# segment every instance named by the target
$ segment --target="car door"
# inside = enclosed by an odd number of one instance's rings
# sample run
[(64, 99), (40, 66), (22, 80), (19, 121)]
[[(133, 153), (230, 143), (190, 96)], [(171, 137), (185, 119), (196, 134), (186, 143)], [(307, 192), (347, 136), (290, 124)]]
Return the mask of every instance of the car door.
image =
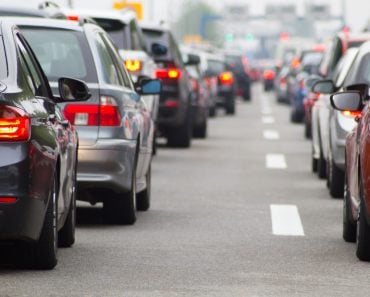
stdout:
[(71, 186), (71, 178), (74, 167), (69, 163), (72, 158), (71, 153), (75, 151), (75, 147), (73, 148), (69, 147), (68, 126), (63, 126), (61, 119), (56, 113), (56, 105), (52, 98), (52, 93), (47, 80), (43, 72), (32, 51), (26, 41), (19, 32), (17, 35), (17, 42), (25, 65), (32, 78), (32, 83), (35, 88), (35, 98), (34, 103), (37, 107), (37, 117), (36, 121), (40, 130), (37, 134), (41, 140), (38, 145), (46, 161), (40, 161), (39, 165), (38, 175), (51, 179), (55, 171), (58, 159), (60, 160), (59, 185), (58, 216), (59, 218), (65, 214), (69, 204), (70, 199), (70, 195), (67, 195), (68, 186)]

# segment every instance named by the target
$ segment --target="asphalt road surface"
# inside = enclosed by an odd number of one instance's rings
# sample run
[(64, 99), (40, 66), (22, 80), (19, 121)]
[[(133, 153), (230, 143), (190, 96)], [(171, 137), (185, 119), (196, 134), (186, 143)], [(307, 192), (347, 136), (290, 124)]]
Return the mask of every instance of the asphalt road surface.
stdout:
[(70, 296), (93, 297), (107, 296), (150, 297), (164, 296), (175, 297), (220, 296), (225, 297), (244, 296), (368, 296), (370, 289), (370, 264), (359, 262), (355, 256), (355, 246), (344, 242), (341, 237), (341, 221), (342, 201), (329, 198), (324, 182), (320, 180), (310, 172), (310, 142), (303, 138), (303, 126), (289, 123), (289, 110), (287, 106), (276, 104), (272, 95), (264, 93), (258, 85), (254, 87), (252, 103), (238, 103), (236, 116), (226, 116), (221, 110), (209, 123), (209, 138), (205, 140), (194, 140), (191, 150), (160, 148), (152, 166), (152, 206), (149, 212), (139, 213), (135, 226), (115, 226), (104, 224), (100, 207), (79, 206), (78, 217), (77, 241), (73, 248), (59, 250), (59, 264), (54, 271), (30, 271), (13, 268), (4, 258), (0, 270), (0, 296)]

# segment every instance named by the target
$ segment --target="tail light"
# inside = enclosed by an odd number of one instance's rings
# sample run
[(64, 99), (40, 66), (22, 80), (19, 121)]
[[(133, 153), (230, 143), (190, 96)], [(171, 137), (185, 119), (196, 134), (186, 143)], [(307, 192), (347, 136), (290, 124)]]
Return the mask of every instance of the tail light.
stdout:
[(107, 96), (101, 96), (100, 100), (100, 104), (68, 104), (64, 109), (64, 114), (67, 119), (74, 125), (85, 126), (119, 126), (121, 122), (121, 116), (116, 102), (114, 98)]
[(74, 21), (79, 21), (79, 16), (77, 15), (68, 15), (67, 18), (67, 20)]
[(17, 200), (17, 198), (15, 197), (0, 197), (0, 203), (5, 204), (11, 204), (16, 202)]
[(341, 111), (341, 112), (344, 116), (351, 117), (356, 118), (354, 117), (359, 117), (363, 114), (362, 113), (361, 111), (357, 111), (343, 110), (345, 111)]
[(275, 72), (272, 70), (266, 70), (263, 72), (263, 76), (265, 80), (273, 80), (275, 77)]
[(139, 60), (126, 60), (125, 63), (125, 65), (128, 71), (132, 72), (136, 72), (141, 70), (142, 68), (142, 62)]
[(286, 85), (287, 84), (287, 80), (284, 78), (280, 78), (279, 83), (281, 85)]
[(234, 81), (233, 74), (230, 72), (221, 72), (219, 76), (219, 81), (220, 79), (221, 84), (226, 85), (232, 85)]
[(157, 69), (155, 73), (156, 78), (161, 79), (169, 79), (176, 80), (180, 79), (180, 78), (182, 74), (181, 70), (176, 68), (171, 68), (167, 69)]
[(16, 107), (8, 106), (3, 104), (0, 108), (0, 141), (25, 141), (29, 139), (30, 135), (30, 119), (23, 110)]

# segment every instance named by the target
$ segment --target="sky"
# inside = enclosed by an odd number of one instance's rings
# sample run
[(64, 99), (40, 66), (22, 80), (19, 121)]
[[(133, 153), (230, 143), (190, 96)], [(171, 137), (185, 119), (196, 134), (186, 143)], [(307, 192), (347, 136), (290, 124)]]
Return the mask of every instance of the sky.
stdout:
[[(370, 17), (370, 0), (284, 0), (204, 0), (217, 9), (222, 12), (223, 7), (225, 3), (230, 3), (243, 4), (247, 3), (250, 7), (251, 14), (262, 14), (264, 10), (264, 6), (269, 3), (283, 3), (296, 4), (299, 12), (302, 11), (305, 2), (318, 4), (323, 3), (327, 3), (331, 6), (333, 14), (340, 14), (342, 3), (345, 3), (347, 22), (350, 27), (355, 31), (361, 30), (367, 22)], [(181, 13), (180, 9), (183, 2), (198, 1), (196, 0), (136, 0), (144, 5), (144, 15), (148, 20), (151, 16), (158, 23), (160, 20), (171, 21)], [(69, 0), (73, 2), (75, 8), (104, 9), (111, 9), (114, 0)], [(37, 5), (41, 0), (0, 0), (0, 4), (7, 3), (17, 3), (25, 5)], [(68, 0), (53, 0), (60, 5), (67, 5)], [(151, 6), (151, 13), (148, 11)]]

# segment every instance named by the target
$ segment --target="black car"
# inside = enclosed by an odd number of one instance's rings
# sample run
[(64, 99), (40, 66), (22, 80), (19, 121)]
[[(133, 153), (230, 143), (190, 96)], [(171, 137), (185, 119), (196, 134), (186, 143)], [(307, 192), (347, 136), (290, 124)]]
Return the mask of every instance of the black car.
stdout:
[[(148, 26), (142, 25), (143, 32), (147, 39), (148, 48), (152, 49), (152, 54), (156, 62), (160, 68), (156, 70), (156, 77), (162, 80), (162, 92), (160, 96), (159, 108), (157, 121), (160, 134), (167, 138), (168, 146), (181, 147), (189, 147), (191, 144), (193, 124), (192, 123), (191, 101), (192, 93), (191, 82), (188, 75), (186, 75), (186, 71), (178, 45), (170, 30), (160, 27)], [(167, 48), (160, 54), (153, 51), (153, 44), (163, 45)], [(189, 59), (188, 64), (194, 64), (194, 61)]]
[(245, 101), (250, 101), (251, 97), (251, 81), (250, 77), (248, 73), (248, 65), (247, 58), (243, 55), (239, 53), (233, 52), (226, 52), (225, 55), (225, 60), (227, 64), (227, 68), (232, 72), (236, 80), (237, 84), (238, 91), (238, 95), (242, 96)]
[(49, 83), (27, 42), (12, 21), (2, 18), (0, 25), (1, 29), (0, 44), (0, 155), (0, 235), (0, 241), (13, 242), (19, 250), (19, 258), (23, 259), (27, 267), (43, 269), (52, 269), (57, 263), (57, 245), (68, 247), (74, 243), (75, 216), (75, 186), (78, 140), (76, 131), (64, 118), (56, 103), (79, 100), (86, 100), (89, 96), (87, 86), (79, 80), (64, 78), (59, 79), (59, 96), (53, 96)]

